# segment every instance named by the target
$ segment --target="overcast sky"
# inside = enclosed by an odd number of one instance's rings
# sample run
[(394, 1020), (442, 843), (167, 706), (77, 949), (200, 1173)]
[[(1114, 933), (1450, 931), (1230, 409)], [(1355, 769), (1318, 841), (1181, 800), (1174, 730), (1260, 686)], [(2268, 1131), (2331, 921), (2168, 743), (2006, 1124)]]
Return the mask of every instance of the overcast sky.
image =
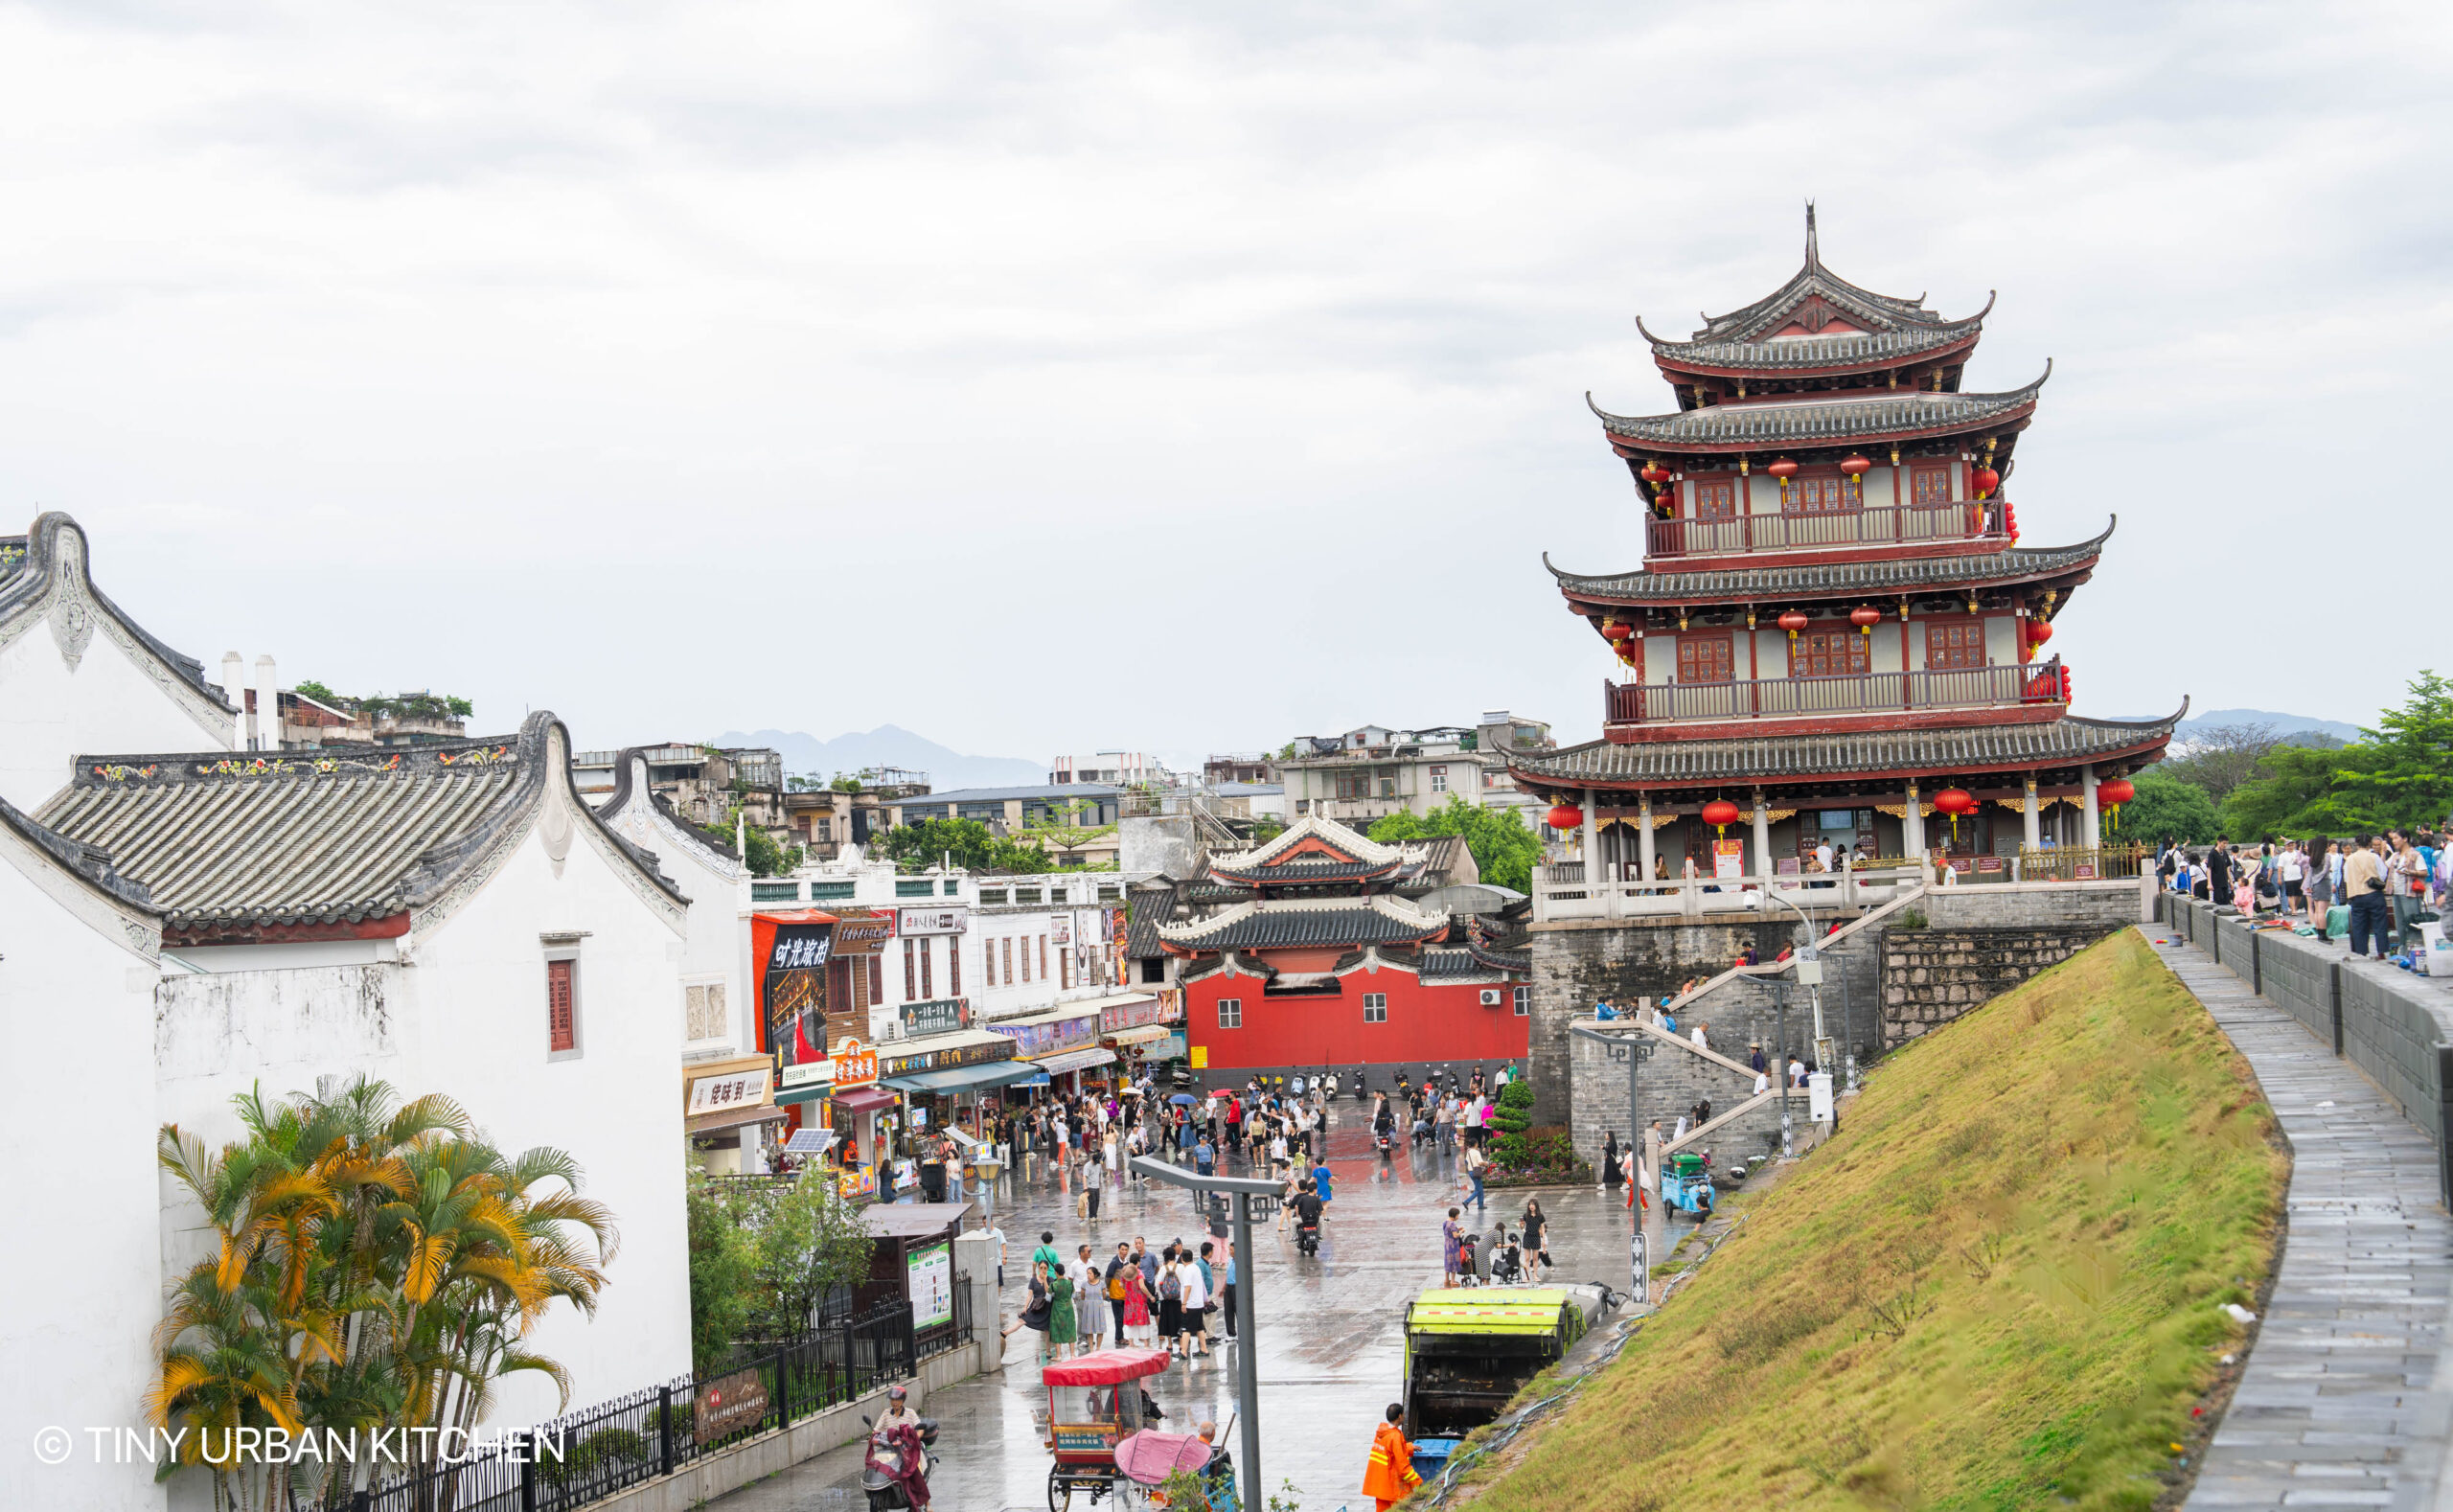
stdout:
[(2453, 671), (2446, 458), (2448, 16), (2440, 5), (1487, 6), (978, 7), (698, 4), (261, 6), (92, 1), (0, 9), (0, 531), (61, 508), (93, 531), (97, 578), (149, 629), (213, 665), (231, 648), (351, 692), (426, 685), (473, 697), (490, 729), (550, 706), (591, 746), (772, 726), (827, 736), (892, 721), (963, 750), (1033, 757), (1112, 745), (1196, 756), (1357, 723), (1453, 723), (1504, 706), (1590, 739), (1611, 660), (1542, 568), (1622, 570), (1640, 559), (1639, 503), (1582, 397), (1623, 414), (1671, 406), (1632, 317), (1666, 334), (1765, 294), (1797, 269), (1804, 199), (1819, 200), (1824, 261), (1845, 278), (1961, 315), (2001, 291), (1967, 386), (2010, 388), (2056, 361), (2012, 490), (2028, 545), (2080, 539), (2121, 515), (2104, 565), (2055, 626), (2084, 714), (2249, 705), (2367, 722), (2423, 663)]

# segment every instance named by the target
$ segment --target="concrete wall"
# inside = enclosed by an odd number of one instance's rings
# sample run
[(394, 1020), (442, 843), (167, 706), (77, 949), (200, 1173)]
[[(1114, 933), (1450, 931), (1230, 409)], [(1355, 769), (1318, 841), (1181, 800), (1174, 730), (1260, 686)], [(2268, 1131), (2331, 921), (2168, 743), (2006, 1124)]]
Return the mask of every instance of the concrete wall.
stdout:
[(2165, 893), (2159, 896), (2167, 928), (2206, 950), (2224, 967), (2307, 1027), (2313, 1038), (2357, 1066), (2437, 1145), (2445, 1196), (2453, 1198), (2453, 985), (2373, 963), (2347, 959), (2336, 943), (2277, 931), (2252, 931), (2234, 910)]
[[(1119, 870), (1125, 876), (1135, 878), (1162, 874), (1181, 882), (1200, 875), (1205, 865), (1205, 851), (1197, 838), (1193, 819), (1185, 814), (1127, 816), (1119, 821)], [(1288, 799), (1295, 797), (1300, 774), (1290, 774), (1286, 784)]]

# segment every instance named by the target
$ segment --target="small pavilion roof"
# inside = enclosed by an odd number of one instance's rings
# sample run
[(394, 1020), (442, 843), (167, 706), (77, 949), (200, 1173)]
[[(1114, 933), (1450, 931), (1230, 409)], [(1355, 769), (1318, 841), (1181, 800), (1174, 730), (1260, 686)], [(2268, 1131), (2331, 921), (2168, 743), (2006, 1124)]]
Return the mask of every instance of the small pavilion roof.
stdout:
[(1404, 901), (1384, 895), (1367, 898), (1337, 898), (1254, 901), (1234, 905), (1205, 919), (1159, 926), (1158, 932), (1164, 945), (1181, 951), (1211, 951), (1223, 950), (1410, 944), (1435, 936), (1450, 928), (1447, 916), (1424, 913)]
[(2117, 525), (2117, 515), (2097, 537), (2072, 545), (2047, 548), (2013, 547), (1987, 553), (1789, 565), (1774, 563), (1731, 569), (1681, 572), (1637, 571), (1593, 576), (1565, 572), (1544, 560), (1567, 597), (1596, 602), (1701, 605), (1706, 603), (1808, 599), (1864, 594), (1891, 595), (2050, 578), (2091, 567)]
[[(1814, 206), (1806, 206), (1806, 234), (1803, 262), (1800, 271), (1772, 294), (1720, 316), (1703, 315), (1705, 326), (1694, 333), (1693, 342), (1760, 342), (1784, 326), (1808, 303), (1818, 303), (1868, 332), (1882, 332), (1967, 329), (1979, 325), (1991, 305), (1976, 316), (1955, 321), (1924, 307), (1924, 295), (1910, 299), (1877, 293), (1837, 277), (1821, 263)], [(1664, 344), (1653, 337), (1656, 348)]]

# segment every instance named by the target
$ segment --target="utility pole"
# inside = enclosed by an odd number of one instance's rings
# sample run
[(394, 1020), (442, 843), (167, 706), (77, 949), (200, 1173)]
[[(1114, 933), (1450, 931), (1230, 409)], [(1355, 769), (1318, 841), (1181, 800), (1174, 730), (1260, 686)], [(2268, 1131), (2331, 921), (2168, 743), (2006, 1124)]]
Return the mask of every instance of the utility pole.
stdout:
[[(1628, 1147), (1639, 1152), (1638, 1181), (1647, 1158), (1658, 1159), (1658, 1153), (1646, 1149), (1639, 1106), (1638, 1074), (1640, 1064), (1649, 1058), (1651, 1048), (1639, 1029), (1623, 1036), (1604, 1034), (1571, 1023), (1570, 1033), (1598, 1043), (1612, 1060), (1627, 1066)], [(1630, 1259), (1633, 1301), (1648, 1304), (1650, 1263), (1644, 1212), (1639, 1211), (1631, 1241)]]
[(1134, 1156), (1127, 1164), (1137, 1175), (1193, 1190), (1205, 1205), (1210, 1192), (1232, 1194), (1232, 1237), (1237, 1291), (1237, 1329), (1243, 1344), (1237, 1359), (1237, 1386), (1244, 1462), (1239, 1471), (1245, 1512), (1263, 1512), (1257, 1366), (1258, 1345), (1255, 1317), (1256, 1256), (1250, 1245), (1251, 1200), (1256, 1196), (1274, 1200), (1282, 1191), (1282, 1183), (1260, 1180), (1219, 1176), (1204, 1177), (1145, 1156)]
[(1777, 1063), (1776, 1082), (1780, 1100), (1781, 1153), (1784, 1159), (1793, 1156), (1793, 1119), (1789, 1090), (1789, 1055), (1786, 1044), (1786, 1012), (1788, 1001), (1788, 987), (1784, 984), (1775, 984), (1775, 995), (1777, 1019)]

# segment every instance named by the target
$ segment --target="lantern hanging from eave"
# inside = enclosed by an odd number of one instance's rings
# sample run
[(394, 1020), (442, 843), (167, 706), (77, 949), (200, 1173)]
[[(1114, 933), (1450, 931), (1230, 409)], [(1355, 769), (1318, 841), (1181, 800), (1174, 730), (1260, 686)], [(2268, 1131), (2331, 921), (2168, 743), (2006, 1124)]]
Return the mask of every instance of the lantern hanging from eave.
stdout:
[(1988, 498), (2000, 485), (2000, 476), (1997, 470), (1988, 466), (1979, 466), (1970, 475), (1970, 485), (1979, 499)]
[(1658, 486), (1668, 481), (1672, 475), (1669, 470), (1662, 467), (1656, 461), (1648, 461), (1638, 474), (1644, 482)]
[(2120, 808), (2135, 798), (2135, 787), (2128, 779), (2116, 778), (2099, 784), (2098, 788), (2098, 802), (2110, 805), (2114, 833), (2118, 833)]
[(1779, 615), (1777, 622), (1788, 634), (1793, 643), (1798, 635), (1810, 622), (1808, 615), (1801, 610), (1790, 609)]
[(1978, 801), (1964, 790), (1949, 788), (1937, 792), (1932, 800), (1937, 811), (1950, 816), (1953, 838), (1956, 839), (1957, 819), (1963, 813), (1974, 813)]
[(1776, 460), (1766, 468), (1766, 472), (1777, 479), (1783, 501), (1786, 499), (1791, 481), (1800, 470), (1795, 460), (1783, 457)]
[(1713, 825), (1718, 833), (1725, 836), (1727, 826), (1737, 821), (1740, 816), (1740, 811), (1734, 803), (1725, 799), (1721, 799), (1706, 804), (1701, 811), (1701, 818), (1706, 822)]
[(1869, 637), (1871, 629), (1881, 618), (1881, 611), (1868, 606), (1861, 606), (1851, 611), (1849, 615), (1850, 622), (1859, 628), (1863, 635)]
[(1605, 639), (1616, 645), (1624, 641), (1633, 635), (1633, 627), (1626, 623), (1613, 619), (1604, 622), (1600, 630)]
[(1553, 806), (1546, 815), (1546, 822), (1551, 829), (1563, 832), (1580, 829), (1583, 823), (1583, 813), (1578, 806), (1562, 802)]
[(2027, 622), (2027, 639), (2033, 645), (2040, 646), (2052, 638), (2053, 632), (2051, 621), (2032, 615)]
[(1869, 459), (1858, 454), (1853, 454), (1844, 459), (1838, 466), (1841, 472), (1851, 477), (1859, 476), (1869, 470), (1873, 465)]

